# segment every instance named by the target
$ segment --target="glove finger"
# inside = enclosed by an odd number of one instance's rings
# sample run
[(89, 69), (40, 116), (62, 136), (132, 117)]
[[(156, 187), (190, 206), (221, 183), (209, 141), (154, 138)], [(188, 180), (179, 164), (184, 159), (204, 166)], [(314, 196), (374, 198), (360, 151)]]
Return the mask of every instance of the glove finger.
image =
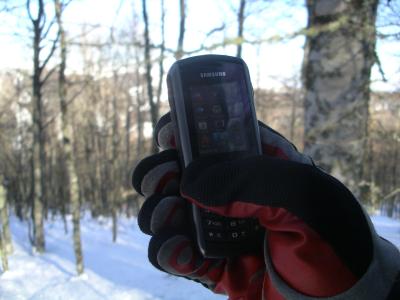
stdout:
[(175, 275), (198, 281), (205, 285), (213, 290), (223, 274), (226, 261), (225, 259), (208, 259), (203, 257), (198, 250), (194, 241), (185, 234), (178, 234), (174, 232), (164, 231), (152, 237), (149, 244), (148, 254), (150, 262), (157, 268), (165, 272)]
[(300, 153), (294, 145), (282, 135), (273, 129), (263, 123), (259, 121), (260, 136), (261, 140), (263, 154), (268, 155), (266, 156), (276, 157), (297, 162), (306, 164), (313, 165), (312, 159), (304, 154)]
[(188, 202), (182, 198), (177, 196), (167, 196), (159, 194), (154, 194), (145, 200), (138, 214), (138, 223), (141, 231), (149, 235), (154, 235), (166, 229), (178, 231), (184, 228), (190, 228), (191, 221), (190, 220), (190, 211)]
[(166, 193), (170, 194), (173, 193), (177, 194), (179, 190), (179, 184), (180, 170), (177, 151), (170, 149), (153, 155), (146, 158), (139, 162), (139, 163), (134, 170), (132, 176), (132, 185), (138, 193), (147, 197), (155, 193)]
[(172, 149), (176, 148), (174, 133), (173, 126), (171, 120), (171, 116), (169, 111), (168, 113), (161, 117), (157, 124), (156, 125), (154, 133), (154, 137), (158, 146), (162, 149)]

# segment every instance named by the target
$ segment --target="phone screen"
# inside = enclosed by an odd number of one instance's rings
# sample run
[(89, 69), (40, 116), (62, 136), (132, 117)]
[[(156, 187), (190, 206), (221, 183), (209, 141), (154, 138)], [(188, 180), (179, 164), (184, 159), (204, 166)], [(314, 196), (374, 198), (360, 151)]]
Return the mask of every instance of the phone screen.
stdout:
[(249, 151), (249, 145), (248, 136), (246, 133), (246, 122), (249, 113), (247, 96), (237, 81), (214, 84), (202, 85), (198, 85), (190, 87), (190, 99), (199, 154), (200, 155), (239, 151)]
[[(231, 63), (220, 63), (217, 65), (202, 65), (197, 67), (183, 68), (183, 74), (182, 78), (184, 89), (184, 99), (186, 110), (193, 159), (205, 155), (220, 154), (224, 153), (225, 157), (243, 157), (247, 155), (253, 155), (258, 153), (258, 140), (255, 135), (254, 122), (254, 118), (251, 105), (252, 101), (246, 81), (244, 68), (241, 64)], [(209, 77), (202, 77), (198, 74), (223, 74), (223, 76)]]

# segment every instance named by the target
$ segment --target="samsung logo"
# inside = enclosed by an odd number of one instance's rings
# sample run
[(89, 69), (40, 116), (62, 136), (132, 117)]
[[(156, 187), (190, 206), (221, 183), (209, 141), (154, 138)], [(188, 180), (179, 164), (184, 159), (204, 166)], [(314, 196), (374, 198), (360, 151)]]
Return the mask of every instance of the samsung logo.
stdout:
[(222, 71), (223, 72), (208, 72), (200, 73), (200, 77), (202, 78), (217, 77), (224, 77), (226, 76), (226, 72)]

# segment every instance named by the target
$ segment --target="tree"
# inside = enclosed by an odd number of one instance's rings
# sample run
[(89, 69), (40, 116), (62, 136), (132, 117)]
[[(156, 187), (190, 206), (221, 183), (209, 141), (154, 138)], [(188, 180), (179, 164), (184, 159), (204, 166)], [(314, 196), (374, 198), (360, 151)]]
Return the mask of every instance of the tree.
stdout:
[(73, 230), (73, 240), (76, 265), (76, 270), (79, 275), (83, 273), (84, 269), (80, 230), (80, 205), (78, 193), (77, 177), (73, 161), (72, 140), (72, 127), (69, 121), (67, 91), (65, 69), (66, 71), (67, 53), (66, 35), (63, 24), (62, 15), (66, 5), (65, 3), (59, 0), (54, 0), (55, 10), (58, 27), (60, 55), (60, 59), (58, 83), (58, 93), (60, 102), (61, 120), (61, 155), (63, 167), (63, 173), (65, 177), (63, 181), (64, 195), (62, 201), (65, 203), (71, 203)]
[[(33, 65), (32, 88), (32, 112), (33, 124), (32, 169), (34, 170), (32, 176), (32, 187), (34, 198), (33, 204), (34, 244), (36, 251), (40, 253), (44, 252), (45, 246), (45, 241), (43, 225), (43, 205), (47, 202), (46, 161), (46, 139), (44, 121), (44, 116), (45, 112), (43, 100), (43, 88), (46, 82), (55, 70), (54, 68), (45, 73), (46, 68), (56, 49), (59, 37), (59, 33), (50, 42), (50, 47), (45, 46), (54, 23), (47, 21), (46, 13), (43, 0), (37, 0), (36, 7), (36, 15), (34, 16), (34, 9), (31, 5), (31, 0), (27, 0), (26, 7), (29, 18), (32, 24), (33, 36)], [(49, 48), (47, 54), (42, 50)]]
[(2, 263), (2, 267), (3, 271), (4, 272), (8, 270), (8, 265), (7, 252), (5, 248), (4, 243), (3, 233), (0, 227), (0, 254)]
[(376, 37), (375, 22), (377, 10), (378, 0), (341, 0), (335, 1), (307, 0), (308, 19), (307, 34), (303, 66), (303, 80), (305, 91), (304, 107), (305, 111), (305, 152), (313, 157), (323, 168), (341, 178), (360, 196), (362, 187), (360, 185), (368, 176), (368, 149), (370, 82), (371, 68), (375, 61), (375, 47)]
[[(144, 50), (146, 74), (147, 94), (150, 107), (150, 113), (153, 132), (158, 121), (159, 115), (159, 106), (155, 100), (153, 96), (152, 76), (151, 74), (152, 66), (150, 50), (149, 24), (148, 17), (147, 8), (146, 3), (147, 5), (147, 0), (142, 0), (142, 11), (145, 28), (144, 31), (145, 46)], [(152, 152), (158, 152), (157, 146), (155, 140), (153, 140), (152, 147)]]
[[(160, 55), (159, 64), (159, 81), (157, 91), (157, 105), (160, 105), (161, 96), (163, 83), (164, 79), (164, 68), (165, 48), (165, 5), (164, 0), (161, 0), (161, 29), (160, 27), (161, 35)], [(182, 38), (182, 48), (183, 46), (183, 36)], [(183, 51), (183, 49), (180, 50)]]
[(244, 24), (245, 16), (245, 12), (246, 0), (240, 0), (240, 6), (237, 14), (238, 30), (238, 34), (237, 36), (238, 40), (237, 47), (237, 51), (236, 55), (237, 57), (241, 57), (242, 53), (243, 33)]
[[(186, 1), (184, 0), (179, 0), (180, 12), (180, 20), (179, 33), (177, 49), (175, 53), (175, 57), (177, 60), (181, 59), (184, 54), (183, 46), (184, 40), (185, 31), (186, 13)], [(164, 19), (163, 22), (164, 24)]]
[(10, 183), (5, 179), (4, 178), (3, 183), (0, 183), (0, 230), (2, 237), (3, 242), (2, 243), (3, 250), (5, 251), (5, 255), (11, 254), (13, 252), (13, 248), (10, 228), (9, 223), (7, 198), (5, 188), (2, 186)]

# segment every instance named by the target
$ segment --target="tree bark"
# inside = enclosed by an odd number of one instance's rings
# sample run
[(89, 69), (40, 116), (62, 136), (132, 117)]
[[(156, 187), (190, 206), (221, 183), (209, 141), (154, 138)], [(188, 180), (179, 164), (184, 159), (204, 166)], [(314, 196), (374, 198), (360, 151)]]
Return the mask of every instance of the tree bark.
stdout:
[(73, 229), (73, 240), (77, 274), (79, 275), (84, 272), (84, 267), (80, 231), (80, 206), (77, 182), (77, 176), (74, 165), (73, 158), (72, 144), (71, 140), (72, 136), (72, 130), (68, 115), (66, 78), (65, 74), (67, 57), (67, 51), (66, 36), (63, 24), (62, 15), (64, 8), (63, 2), (59, 0), (54, 0), (56, 17), (58, 25), (60, 40), (60, 60), (58, 86), (58, 93), (60, 102), (61, 118), (61, 127), (62, 145), (61, 150), (65, 168), (66, 180), (65, 179), (66, 189), (65, 198), (64, 200), (71, 204)]
[(341, 179), (360, 197), (359, 183), (366, 177), (366, 169), (365, 165), (368, 159), (365, 147), (366, 143), (369, 117), (370, 81), (371, 68), (375, 61), (375, 46), (376, 38), (375, 23), (378, 0), (334, 0), (330, 1), (322, 0), (307, 0), (308, 18), (308, 29), (303, 66), (303, 82), (305, 89), (304, 115), (305, 129), (305, 153), (312, 156), (316, 162), (325, 169)]

